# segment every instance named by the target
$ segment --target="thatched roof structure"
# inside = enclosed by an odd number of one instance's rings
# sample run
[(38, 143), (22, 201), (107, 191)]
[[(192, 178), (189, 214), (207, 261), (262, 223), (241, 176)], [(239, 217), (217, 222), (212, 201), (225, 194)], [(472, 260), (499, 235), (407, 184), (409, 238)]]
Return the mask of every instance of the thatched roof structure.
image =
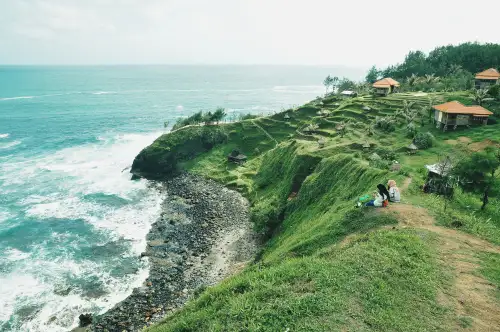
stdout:
[(415, 151), (419, 149), (418, 148), (414, 143), (411, 143), (411, 144), (407, 146), (407, 149)]

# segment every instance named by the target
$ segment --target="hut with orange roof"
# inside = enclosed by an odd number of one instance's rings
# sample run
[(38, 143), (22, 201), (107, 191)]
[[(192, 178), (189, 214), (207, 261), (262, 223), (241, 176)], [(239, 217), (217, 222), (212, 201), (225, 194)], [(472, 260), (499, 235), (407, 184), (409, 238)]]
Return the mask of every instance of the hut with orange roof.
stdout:
[(380, 80), (373, 83), (374, 92), (375, 94), (385, 96), (391, 93), (396, 92), (399, 87), (400, 87), (400, 83), (395, 80), (391, 78), (384, 78)]
[(454, 130), (459, 126), (470, 126), (476, 124), (482, 124), (486, 125), (489, 117), (493, 113), (481, 106), (476, 105), (472, 106), (466, 106), (457, 101), (451, 101), (443, 104), (433, 106), (435, 113), (435, 118), (436, 128), (443, 129), (444, 132), (451, 126)]
[(500, 82), (500, 74), (498, 70), (494, 68), (491, 68), (476, 74), (475, 79), (475, 87), (478, 89), (486, 89), (492, 86), (492, 85), (499, 84)]

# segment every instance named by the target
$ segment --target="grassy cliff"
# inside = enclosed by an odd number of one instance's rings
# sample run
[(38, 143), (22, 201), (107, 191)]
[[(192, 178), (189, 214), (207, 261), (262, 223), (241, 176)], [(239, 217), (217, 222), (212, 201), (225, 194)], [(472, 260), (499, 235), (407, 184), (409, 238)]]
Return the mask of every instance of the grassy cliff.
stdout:
[[(317, 100), (293, 110), (273, 116), (217, 126), (186, 127), (161, 137), (136, 158), (132, 171), (135, 175), (156, 179), (187, 171), (214, 179), (244, 194), (251, 203), (251, 212), (256, 229), (267, 239), (259, 257), (242, 272), (205, 291), (182, 309), (147, 331), (451, 331), (464, 329), (479, 319), (479, 313), (459, 308), (455, 300), (460, 290), (455, 284), (458, 277), (457, 267), (441, 259), (447, 248), (442, 243), (444, 234), (431, 227), (460, 227), (456, 231), (489, 243), (494, 249), (500, 242), (500, 212), (497, 198), (485, 212), (477, 212), (480, 200), (472, 194), (459, 193), (445, 213), (443, 199), (433, 195), (424, 195), (418, 189), (425, 177), (423, 165), (437, 162), (440, 155), (482, 144), (487, 140), (500, 140), (500, 124), (446, 133), (437, 132), (423, 114), (417, 130), (435, 135), (434, 146), (411, 157), (404, 150), (411, 141), (406, 134), (406, 124), (396, 123), (393, 131), (387, 132), (375, 125), (380, 118), (392, 115), (410, 101), (422, 107), (430, 103), (468, 97), (465, 93), (443, 94), (398, 94), (382, 98), (362, 97), (343, 100), (332, 97)], [(372, 191), (378, 183), (386, 183), (388, 179), (396, 179), (400, 185), (406, 183), (403, 207), (409, 210), (359, 210), (354, 208), (355, 198)], [(493, 249), (474, 252), (478, 267), (474, 272), (500, 287), (496, 274), (500, 255)], [(402, 225), (402, 220), (416, 213), (423, 213), (419, 219), (433, 220), (437, 226)], [(226, 155), (236, 148), (250, 158), (244, 165), (227, 164)], [(386, 167), (394, 158), (403, 165), (396, 174)], [(468, 136), (467, 146), (456, 144), (462, 136)], [(317, 142), (320, 138), (326, 142), (321, 148)], [(315, 125), (312, 133), (306, 130), (309, 125)], [(375, 152), (381, 160), (370, 158)], [(339, 124), (346, 128), (343, 135)]]

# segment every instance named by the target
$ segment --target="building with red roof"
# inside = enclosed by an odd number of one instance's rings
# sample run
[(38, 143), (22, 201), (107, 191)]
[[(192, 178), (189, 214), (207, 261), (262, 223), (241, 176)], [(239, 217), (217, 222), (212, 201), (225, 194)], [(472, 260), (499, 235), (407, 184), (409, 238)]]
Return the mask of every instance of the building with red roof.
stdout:
[(435, 118), (434, 118), (437, 128), (441, 128), (445, 131), (452, 125), (454, 130), (459, 126), (470, 126), (476, 124), (482, 124), (486, 125), (488, 120), (489, 116), (493, 114), (492, 112), (478, 105), (470, 106), (466, 106), (457, 101), (451, 101), (443, 104), (433, 106), (435, 113)]

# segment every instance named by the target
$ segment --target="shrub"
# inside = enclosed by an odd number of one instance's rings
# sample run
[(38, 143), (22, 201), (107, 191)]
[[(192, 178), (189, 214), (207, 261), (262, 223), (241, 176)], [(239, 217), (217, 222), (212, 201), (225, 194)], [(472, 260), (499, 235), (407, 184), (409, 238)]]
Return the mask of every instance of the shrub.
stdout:
[(246, 114), (240, 114), (239, 119), (240, 121), (252, 119), (258, 118), (259, 116), (254, 114), (248, 113)]
[(500, 85), (498, 84), (496, 84), (489, 88), (488, 93), (490, 96), (496, 99), (499, 99), (500, 97)]
[(414, 144), (420, 149), (427, 149), (433, 146), (434, 137), (431, 133), (427, 132), (425, 133), (417, 133), (413, 141)]
[(416, 136), (417, 132), (417, 127), (412, 123), (411, 123), (406, 126), (406, 136), (409, 138), (414, 138)]
[(369, 164), (370, 164), (371, 167), (377, 168), (381, 169), (386, 170), (389, 168), (390, 164), (391, 163), (387, 160), (371, 160)]
[(398, 170), (398, 174), (403, 176), (408, 177), (410, 176), (410, 173), (411, 169), (406, 166), (403, 165), (399, 171)]
[(376, 117), (375, 122), (375, 127), (385, 132), (391, 132), (395, 131), (396, 127), (395, 126), (395, 120), (389, 117)]
[(375, 153), (380, 156), (383, 160), (387, 160), (391, 161), (396, 159), (396, 154), (394, 151), (394, 150), (382, 147), (380, 147), (375, 150)]

